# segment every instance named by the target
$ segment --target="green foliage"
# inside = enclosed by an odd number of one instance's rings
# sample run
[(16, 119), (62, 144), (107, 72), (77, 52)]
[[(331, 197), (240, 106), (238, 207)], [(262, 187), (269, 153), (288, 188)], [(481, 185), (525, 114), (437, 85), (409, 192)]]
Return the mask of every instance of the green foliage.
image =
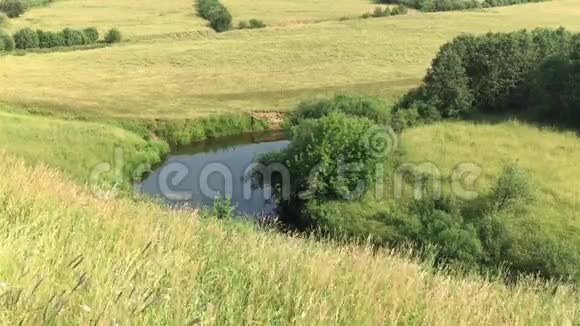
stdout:
[(402, 4), (396, 7), (391, 10), (391, 15), (393, 16), (402, 15), (406, 15), (408, 12), (408, 8), (404, 5)]
[(62, 31), (62, 35), (64, 36), (66, 46), (79, 46), (85, 44), (85, 39), (84, 35), (82, 31), (69, 29), (70, 28), (66, 28)]
[(236, 206), (233, 204), (229, 198), (221, 197), (217, 197), (214, 201), (210, 210), (210, 215), (219, 219), (234, 219), (235, 215)]
[(12, 35), (11, 35), (3, 30), (0, 29), (0, 41), (2, 45), (0, 48), (0, 51), (11, 51), (15, 49), (15, 43)]
[(530, 105), (533, 111), (542, 121), (556, 122), (575, 127), (580, 127), (580, 99), (578, 95), (580, 92), (580, 35), (576, 35), (573, 40), (569, 55), (559, 55), (548, 58), (534, 73), (530, 83), (532, 85)]
[(264, 28), (267, 26), (266, 25), (263, 21), (256, 19), (252, 19), (248, 21), (240, 21), (238, 27), (240, 29), (255, 29)]
[(451, 262), (469, 265), (478, 265), (482, 260), (484, 249), (479, 237), (477, 228), (473, 224), (466, 222), (460, 213), (456, 203), (452, 197), (441, 199), (436, 199), (428, 194), (425, 198), (415, 201), (411, 208), (411, 214), (417, 217), (420, 222), (420, 228), (417, 234), (409, 234), (409, 238), (424, 247), (431, 245), (437, 246), (437, 259), (439, 263), (447, 263)]
[(98, 30), (94, 27), (88, 27), (90, 28), (85, 28), (83, 31), (83, 33), (85, 37), (86, 44), (92, 44), (96, 43), (99, 39), (99, 34)]
[[(413, 108), (422, 105), (432, 106), (445, 118), (459, 118), (471, 112), (490, 112), (525, 111), (538, 106), (537, 102), (543, 102), (544, 106), (555, 107), (558, 96), (565, 92), (573, 95), (574, 82), (570, 82), (572, 67), (565, 64), (566, 59), (555, 62), (553, 56), (568, 57), (572, 47), (572, 34), (561, 28), (556, 30), (541, 29), (508, 33), (491, 33), (480, 36), (462, 35), (442, 47), (427, 74), (421, 87), (405, 96), (398, 104), (395, 111)], [(563, 107), (562, 111), (575, 105), (573, 100)], [(563, 114), (571, 119), (575, 114)], [(561, 87), (555, 88), (552, 83), (557, 83)], [(541, 78), (549, 78), (544, 83)]]
[[(224, 136), (239, 134), (246, 132), (263, 130), (267, 127), (264, 123), (256, 122), (252, 122), (251, 116), (243, 115), (217, 115), (206, 118), (190, 120), (171, 120), (149, 121), (141, 122), (137, 124), (141, 130), (140, 134), (143, 134), (143, 130), (140, 126), (145, 125), (146, 130), (160, 138), (174, 148), (180, 146), (187, 145), (197, 141)], [(130, 129), (135, 131), (135, 125)]]
[(519, 205), (529, 204), (534, 198), (533, 187), (528, 172), (520, 167), (516, 163), (512, 163), (505, 166), (500, 175), (496, 183), (491, 190), (490, 196), (489, 196), (492, 209), (496, 211), (501, 211)]
[(548, 1), (551, 0), (482, 0), (484, 1), (476, 0), (377, 0), (376, 3), (389, 4), (398, 4), (408, 6), (424, 12), (430, 12), (453, 11), (472, 9), (483, 8), (497, 7), (539, 2)]
[(205, 19), (209, 21), (210, 27), (217, 32), (224, 32), (230, 30), (232, 21), (232, 16), (226, 7), (217, 0), (198, 0), (197, 5), (197, 10), (199, 15)]
[(265, 28), (266, 26), (266, 25), (263, 21), (256, 19), (250, 19), (249, 23), (250, 27), (251, 28), (255, 28), (253, 29), (260, 28)]
[(16, 32), (13, 37), (14, 37), (15, 47), (18, 49), (30, 49), (39, 48), (39, 41), (38, 34), (34, 31), (29, 28), (25, 28)]
[(26, 10), (26, 6), (24, 2), (20, 0), (2, 0), (0, 3), (0, 12), (4, 12), (8, 17), (12, 18), (16, 18), (22, 15)]
[(1, 12), (0, 13), (0, 27), (7, 25), (8, 21), (8, 17), (5, 13)]
[(62, 47), (66, 46), (66, 42), (64, 33), (45, 32), (45, 31), (38, 30), (37, 32), (39, 39), (40, 44), (40, 48), (49, 48)]
[(287, 123), (291, 126), (297, 125), (305, 119), (315, 119), (323, 117), (335, 112), (343, 113), (355, 117), (364, 117), (369, 119), (375, 123), (380, 125), (384, 125), (388, 123), (390, 119), (390, 109), (385, 102), (377, 98), (359, 96), (341, 95), (337, 95), (331, 98), (308, 100), (301, 102), (298, 107), (289, 117)]
[(429, 72), (425, 81), (425, 92), (431, 95), (427, 101), (434, 107), (440, 108), (439, 113), (445, 118), (461, 116), (471, 110), (474, 99), (469, 87), (469, 80), (460, 54), (453, 51), (444, 51), (433, 63), (433, 67)]
[(104, 41), (108, 44), (118, 43), (122, 41), (122, 35), (120, 31), (116, 28), (113, 28), (109, 30), (105, 36)]
[(380, 160), (374, 152), (368, 149), (369, 132), (375, 125), (372, 121), (366, 118), (355, 117), (339, 112), (333, 112), (325, 116), (315, 119), (306, 119), (289, 129), (291, 145), (279, 155), (265, 159), (263, 163), (281, 163), (291, 172), (291, 183), (290, 187), (292, 200), (316, 200), (320, 201), (354, 199), (360, 198), (368, 186), (372, 184), (376, 165)]

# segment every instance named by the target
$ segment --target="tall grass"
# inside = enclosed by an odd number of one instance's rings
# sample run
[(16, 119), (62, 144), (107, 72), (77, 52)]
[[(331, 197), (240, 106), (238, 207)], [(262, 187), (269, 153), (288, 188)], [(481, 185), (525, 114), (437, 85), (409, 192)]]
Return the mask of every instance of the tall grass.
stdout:
[(54, 171), (43, 166), (30, 168), (14, 157), (0, 154), (0, 169), (3, 179), (0, 187), (0, 320), (8, 324), (66, 324), (150, 323), (272, 324), (289, 323), (299, 324), (328, 323), (375, 325), (397, 323), (422, 325), (462, 324), (466, 325), (499, 324), (573, 324), (579, 321), (580, 309), (578, 293), (570, 287), (523, 280), (509, 287), (500, 282), (484, 280), (474, 276), (459, 277), (443, 271), (434, 271), (409, 258), (403, 258), (387, 251), (375, 251), (363, 246), (340, 246), (331, 242), (321, 242), (258, 230), (249, 224), (199, 219), (194, 211), (169, 211), (151, 203), (122, 198), (105, 201), (95, 198)]

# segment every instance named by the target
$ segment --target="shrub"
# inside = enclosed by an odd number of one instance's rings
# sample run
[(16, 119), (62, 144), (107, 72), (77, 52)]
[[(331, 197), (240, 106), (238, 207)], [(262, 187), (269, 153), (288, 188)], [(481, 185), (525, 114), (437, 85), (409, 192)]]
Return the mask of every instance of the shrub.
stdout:
[(217, 197), (214, 201), (210, 211), (211, 216), (215, 217), (219, 219), (234, 219), (235, 215), (236, 206), (233, 204), (229, 198), (221, 197)]
[(253, 29), (262, 28), (266, 27), (265, 23), (264, 23), (261, 21), (256, 19), (252, 19), (247, 22), (245, 21), (240, 21), (238, 27), (240, 29)]
[(2, 30), (0, 30), (0, 40), (2, 43), (2, 49), (0, 49), (1, 52), (1, 50), (8, 51), (13, 51), (15, 48), (15, 43), (12, 35)]
[(218, 0), (199, 0), (197, 4), (197, 10), (199, 15), (205, 19), (209, 21), (211, 28), (218, 32), (223, 32), (231, 29), (232, 17), (230, 13), (226, 7), (221, 4)]
[(0, 12), (0, 27), (5, 26), (8, 22), (8, 18), (6, 14), (2, 12)]
[(64, 33), (45, 32), (45, 31), (38, 30), (37, 33), (39, 38), (39, 42), (40, 48), (49, 48), (62, 47), (66, 46), (66, 42), (65, 38)]
[(391, 15), (395, 16), (398, 15), (406, 15), (408, 12), (408, 8), (404, 5), (400, 4), (402, 5), (400, 5), (396, 7), (391, 10)]
[(87, 44), (92, 44), (96, 43), (99, 39), (99, 34), (98, 30), (94, 27), (88, 27), (90, 28), (85, 28), (83, 31), (84, 37), (85, 35), (85, 40)]
[(306, 119), (289, 129), (291, 145), (284, 151), (277, 155), (263, 157), (262, 162), (267, 164), (274, 163), (281, 163), (291, 172), (290, 191), (292, 203), (314, 200), (322, 201), (333, 200), (357, 199), (364, 194), (366, 187), (370, 186), (376, 168), (376, 164), (381, 160), (376, 153), (368, 148), (369, 132), (375, 125), (372, 121), (366, 118), (350, 116), (344, 113), (333, 112), (318, 119)]
[(26, 7), (23, 1), (19, 0), (3, 0), (0, 4), (0, 11), (6, 13), (7, 16), (11, 18), (15, 18), (20, 16), (25, 12), (26, 8)]
[(384, 102), (379, 99), (370, 97), (343, 95), (337, 95), (332, 98), (319, 99), (303, 101), (293, 113), (288, 118), (287, 123), (291, 126), (297, 125), (306, 119), (316, 119), (332, 114), (330, 113), (339, 112), (355, 117), (365, 117), (377, 124), (382, 125), (386, 125), (390, 120), (389, 108)]
[(34, 31), (29, 28), (25, 28), (16, 32), (13, 37), (14, 37), (15, 47), (18, 49), (31, 49), (39, 47), (39, 41), (38, 34)]
[(489, 198), (490, 200), (491, 208), (496, 211), (501, 211), (517, 205), (526, 204), (530, 203), (534, 199), (533, 189), (528, 172), (520, 167), (516, 163), (512, 163), (505, 166), (495, 184), (492, 188)]
[(67, 28), (66, 28), (62, 31), (62, 35), (64, 36), (66, 46), (70, 47), (73, 46), (79, 46), (85, 44), (85, 38), (84, 34), (80, 31), (78, 30), (74, 30)]
[(251, 19), (249, 22), (250, 28), (262, 28), (266, 27), (266, 25), (263, 21), (256, 19)]
[(109, 30), (105, 36), (104, 41), (108, 44), (118, 43), (121, 42), (122, 38), (122, 34), (121, 33), (118, 29), (114, 28), (110, 30)]

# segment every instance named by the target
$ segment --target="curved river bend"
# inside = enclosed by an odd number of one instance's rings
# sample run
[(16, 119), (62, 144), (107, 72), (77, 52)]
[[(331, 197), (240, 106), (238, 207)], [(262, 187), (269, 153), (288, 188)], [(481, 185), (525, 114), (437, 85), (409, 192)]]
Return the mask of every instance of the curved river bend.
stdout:
[(246, 134), (209, 140), (191, 145), (170, 154), (164, 163), (156, 169), (139, 185), (141, 192), (160, 198), (171, 205), (185, 205), (191, 207), (202, 207), (211, 206), (217, 196), (228, 197), (237, 208), (237, 213), (245, 215), (274, 215), (276, 206), (273, 200), (268, 195), (267, 187), (256, 187), (251, 185), (250, 171), (258, 156), (264, 154), (282, 150), (288, 146), (289, 141), (285, 140), (282, 131), (270, 131), (269, 132)]

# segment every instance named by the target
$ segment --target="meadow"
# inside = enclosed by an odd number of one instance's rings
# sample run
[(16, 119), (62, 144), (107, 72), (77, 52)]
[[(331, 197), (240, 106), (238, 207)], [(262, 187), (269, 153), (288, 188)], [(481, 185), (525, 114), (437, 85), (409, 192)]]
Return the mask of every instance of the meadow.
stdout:
[[(4, 102), (42, 107), (57, 110), (100, 116), (166, 118), (197, 117), (219, 112), (235, 112), (255, 110), (291, 110), (302, 97), (347, 92), (393, 98), (419, 83), (434, 54), (442, 44), (461, 33), (482, 33), (490, 31), (506, 31), (543, 26), (556, 27), (563, 25), (572, 30), (580, 30), (580, 12), (575, 1), (562, 0), (550, 2), (477, 11), (423, 14), (363, 20), (331, 21), (315, 24), (302, 24), (253, 30), (233, 31), (219, 34), (194, 32), (196, 24), (193, 17), (189, 28), (176, 28), (175, 32), (191, 31), (185, 35), (161, 34), (154, 28), (143, 28), (139, 33), (148, 40), (128, 42), (108, 48), (64, 53), (30, 54), (23, 56), (0, 56), (0, 96)], [(51, 17), (50, 22), (39, 20), (34, 27), (67, 26), (66, 18), (59, 19)], [(27, 13), (9, 28), (26, 25)], [(99, 29), (116, 24), (113, 14), (110, 22), (99, 22)], [(122, 11), (134, 17), (148, 8)], [(52, 5), (77, 8), (73, 0)], [(124, 31), (130, 41), (132, 37), (131, 27)], [(37, 10), (52, 10), (48, 8), (30, 10), (30, 16)]]
[(486, 280), (474, 275), (459, 277), (448, 271), (433, 269), (416, 261), (412, 252), (398, 253), (361, 246), (293, 237), (266, 230), (258, 230), (251, 224), (200, 218), (196, 211), (170, 211), (155, 204), (124, 199), (100, 200), (52, 169), (42, 166), (33, 168), (9, 155), (0, 154), (0, 171), (10, 171), (0, 184), (0, 246), (0, 319), (2, 324), (113, 323), (129, 319), (137, 323), (219, 324), (245, 322), (255, 324), (287, 323), (294, 324), (328, 323), (369, 325), (397, 323), (416, 325), (574, 324), (580, 317), (578, 297), (571, 287), (524, 279), (509, 287), (499, 280)]

